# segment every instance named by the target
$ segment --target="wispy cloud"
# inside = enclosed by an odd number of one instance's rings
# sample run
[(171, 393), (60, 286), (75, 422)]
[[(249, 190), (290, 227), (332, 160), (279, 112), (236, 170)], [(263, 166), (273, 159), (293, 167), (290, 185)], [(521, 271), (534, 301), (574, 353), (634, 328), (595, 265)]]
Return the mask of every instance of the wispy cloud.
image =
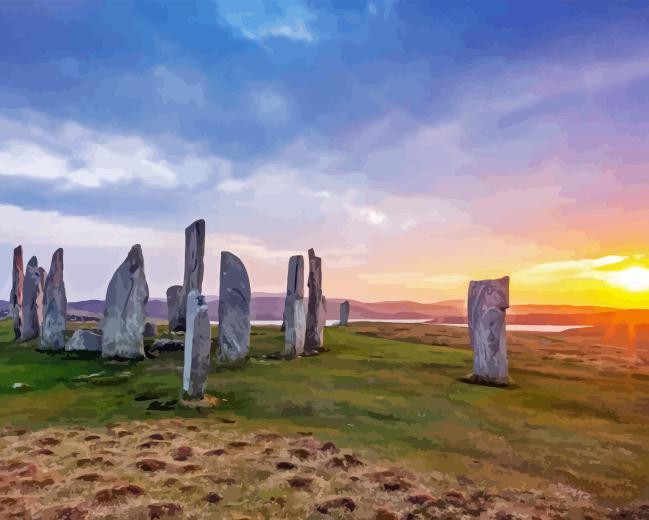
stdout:
[(284, 38), (292, 41), (309, 43), (315, 41), (315, 35), (309, 25), (315, 16), (307, 7), (299, 3), (270, 3), (263, 0), (240, 0), (236, 2), (230, 2), (226, 0), (217, 0), (217, 4), (219, 12), (228, 23), (239, 31), (245, 38), (262, 41), (271, 38)]
[(211, 175), (229, 175), (230, 165), (228, 161), (210, 154), (201, 154), (194, 145), (180, 143), (184, 149), (180, 157), (168, 155), (159, 145), (136, 135), (110, 133), (94, 130), (72, 122), (61, 123), (40, 121), (25, 114), (28, 123), (17, 124), (15, 120), (0, 117), (0, 135), (4, 138), (0, 146), (0, 175), (40, 179), (58, 180), (62, 188), (74, 187), (95, 189), (105, 185), (139, 182), (156, 187), (169, 188), (181, 185), (191, 186), (201, 182)]

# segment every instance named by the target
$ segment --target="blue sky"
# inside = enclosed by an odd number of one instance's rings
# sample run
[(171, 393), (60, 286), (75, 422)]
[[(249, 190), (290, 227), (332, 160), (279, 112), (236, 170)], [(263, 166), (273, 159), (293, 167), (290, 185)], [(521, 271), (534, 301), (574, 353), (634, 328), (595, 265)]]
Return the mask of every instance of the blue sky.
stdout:
[[(20, 241), (46, 265), (55, 247), (65, 247), (71, 298), (102, 297), (107, 279), (134, 241), (143, 245), (153, 295), (181, 279), (183, 228), (196, 218), (206, 218), (209, 235), (207, 293), (218, 292), (218, 252), (225, 248), (241, 256), (249, 267), (255, 290), (282, 290), (288, 256), (314, 246), (326, 259), (328, 292), (333, 296), (430, 300), (465, 296), (467, 278), (515, 273), (542, 263), (641, 253), (647, 230), (648, 170), (649, 4), (638, 2), (477, 2), (369, 1), (341, 2), (242, 2), (1, 2), (0, 12), (0, 254), (9, 266), (11, 249)], [(526, 287), (520, 299), (547, 300), (541, 287)], [(8, 293), (8, 271), (0, 289)], [(589, 298), (585, 291), (566, 298)]]

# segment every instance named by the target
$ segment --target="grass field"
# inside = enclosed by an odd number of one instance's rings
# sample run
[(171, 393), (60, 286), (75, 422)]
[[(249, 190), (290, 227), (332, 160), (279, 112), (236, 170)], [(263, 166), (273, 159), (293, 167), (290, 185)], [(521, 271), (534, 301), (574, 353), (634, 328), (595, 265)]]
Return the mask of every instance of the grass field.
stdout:
[[(203, 419), (206, 424), (234, 420), (242, 433), (266, 429), (293, 436), (303, 431), (359, 451), (370, 459), (395, 461), (416, 471), (452, 475), (458, 482), (493, 488), (545, 489), (559, 484), (589, 492), (602, 503), (617, 504), (649, 499), (649, 375), (644, 369), (583, 361), (570, 354), (574, 345), (551, 335), (512, 334), (511, 374), (517, 386), (504, 389), (465, 384), (459, 380), (472, 370), (465, 330), (431, 325), (409, 326), (356, 324), (348, 328), (327, 328), (326, 337), (328, 352), (316, 357), (285, 361), (266, 358), (282, 348), (284, 338), (277, 327), (253, 328), (251, 360), (245, 367), (215, 367), (210, 374), (208, 392), (224, 401), (220, 407), (207, 411), (188, 410), (177, 405), (182, 369), (182, 353), (169, 353), (138, 363), (110, 362), (95, 358), (80, 359), (64, 354), (49, 355), (36, 352), (33, 344), (13, 344), (10, 320), (0, 321), (0, 425), (37, 429), (52, 426), (81, 425), (90, 427), (118, 421), (180, 418)], [(29, 389), (11, 388), (17, 382), (29, 385)]]

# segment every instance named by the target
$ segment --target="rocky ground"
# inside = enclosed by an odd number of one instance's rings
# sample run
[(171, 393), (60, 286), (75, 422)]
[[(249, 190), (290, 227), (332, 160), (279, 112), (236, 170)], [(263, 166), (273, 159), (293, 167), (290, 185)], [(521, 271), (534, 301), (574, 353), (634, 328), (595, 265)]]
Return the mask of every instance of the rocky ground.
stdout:
[(7, 428), (0, 438), (0, 518), (76, 520), (90, 518), (122, 518), (137, 519), (190, 518), (256, 519), (261, 518), (310, 519), (339, 518), (378, 519), (470, 518), (499, 519), (591, 518), (640, 519), (649, 518), (649, 506), (630, 509), (608, 510), (595, 504), (587, 494), (562, 486), (545, 493), (509, 489), (495, 492), (468, 486), (432, 471), (426, 475), (417, 475), (405, 468), (368, 462), (361, 454), (339, 449), (332, 443), (318, 440), (308, 432), (291, 439), (272, 433), (242, 434), (230, 422), (215, 426), (202, 421), (168, 420), (117, 424), (101, 429), (77, 428), (60, 429), (50, 428), (34, 432)]

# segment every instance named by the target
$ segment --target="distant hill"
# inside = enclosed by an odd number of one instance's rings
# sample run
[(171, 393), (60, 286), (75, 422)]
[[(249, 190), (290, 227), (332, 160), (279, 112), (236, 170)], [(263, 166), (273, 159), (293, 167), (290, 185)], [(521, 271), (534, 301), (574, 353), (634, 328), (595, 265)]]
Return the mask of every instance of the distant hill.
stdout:
[[(639, 309), (620, 309), (609, 307), (562, 305), (547, 305), (525, 304), (512, 306), (509, 310), (507, 320), (510, 324), (583, 325), (600, 325), (630, 323), (639, 324), (649, 324), (649, 310)], [(366, 302), (349, 299), (351, 307), (350, 318), (355, 319), (414, 319), (429, 320), (436, 323), (466, 323), (465, 303), (461, 300), (449, 300), (432, 303), (421, 303), (404, 300), (400, 301)], [(284, 305), (284, 294), (254, 293), (251, 308), (251, 317), (255, 320), (282, 320)], [(94, 317), (100, 317), (103, 312), (103, 300), (85, 300), (68, 303), (68, 313), (72, 315)], [(167, 319), (167, 309), (166, 300), (161, 298), (151, 298), (148, 303), (147, 311), (150, 318)], [(327, 301), (327, 319), (339, 319), (339, 304), (344, 300), (337, 298), (333, 298)], [(210, 316), (216, 321), (218, 314), (218, 296), (208, 295), (207, 299)], [(9, 306), (8, 301), (0, 300), (0, 318), (8, 312)]]

